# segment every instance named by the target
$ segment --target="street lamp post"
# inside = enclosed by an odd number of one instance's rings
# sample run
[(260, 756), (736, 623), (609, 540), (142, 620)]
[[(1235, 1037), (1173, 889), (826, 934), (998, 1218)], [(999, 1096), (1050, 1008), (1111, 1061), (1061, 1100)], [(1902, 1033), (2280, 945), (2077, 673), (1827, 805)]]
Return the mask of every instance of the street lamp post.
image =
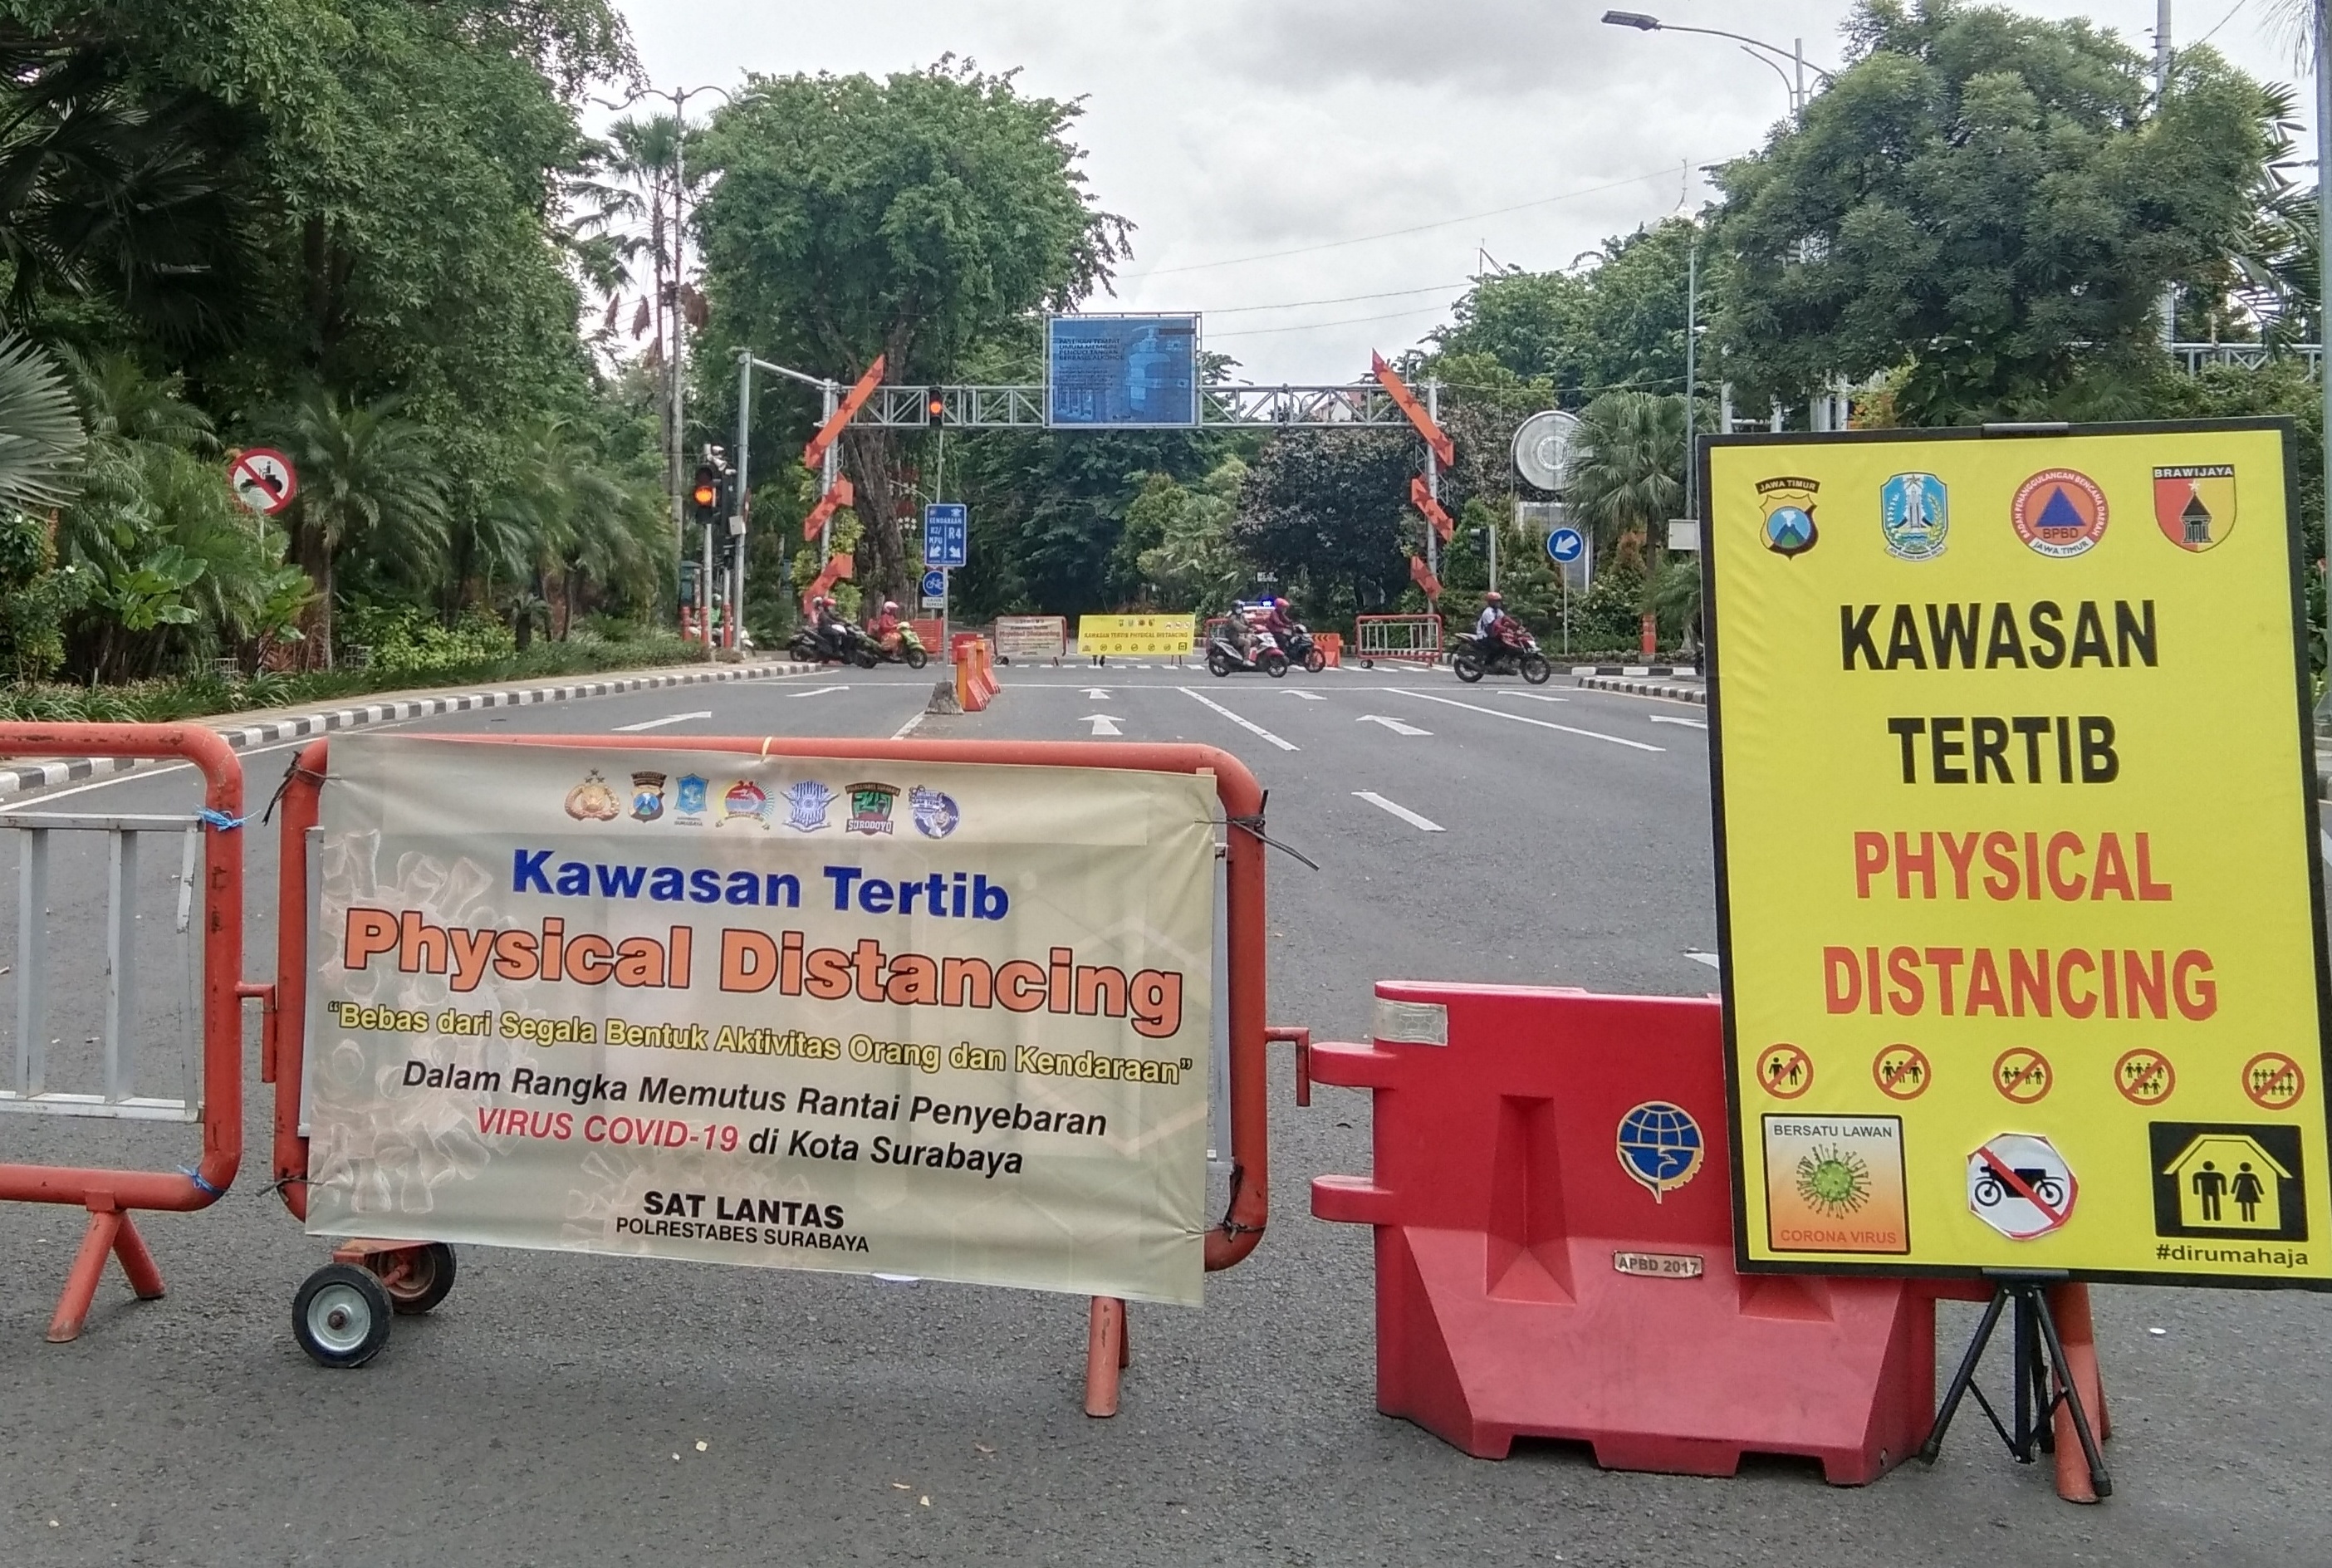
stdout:
[[(677, 560), (686, 559), (686, 510), (683, 478), (684, 415), (683, 350), (686, 323), (681, 292), (683, 269), (685, 197), (685, 106), (691, 96), (712, 91), (733, 105), (734, 98), (717, 84), (669, 90), (636, 88), (621, 102), (594, 100), (603, 107), (620, 112), (646, 97), (662, 98), (674, 108), (672, 210), (673, 263), (671, 309), (672, 337), (664, 370), (667, 477)], [(711, 645), (711, 542), (708, 530), (698, 588), (701, 634), (709, 651)]]
[(1730, 31), (1663, 23), (1659, 18), (1647, 14), (1615, 10), (1606, 12), (1601, 19), (1603, 24), (1647, 32), (1688, 33), (1726, 39), (1763, 53), (1758, 58), (1775, 57), (1791, 64), (1792, 72), (1784, 80), (1791, 97), (1792, 117), (1802, 118), (1809, 95), (1806, 78), (1810, 71), (1825, 85), (1835, 82), (1835, 74), (1805, 60), (1802, 38), (1794, 39), (1790, 50)]

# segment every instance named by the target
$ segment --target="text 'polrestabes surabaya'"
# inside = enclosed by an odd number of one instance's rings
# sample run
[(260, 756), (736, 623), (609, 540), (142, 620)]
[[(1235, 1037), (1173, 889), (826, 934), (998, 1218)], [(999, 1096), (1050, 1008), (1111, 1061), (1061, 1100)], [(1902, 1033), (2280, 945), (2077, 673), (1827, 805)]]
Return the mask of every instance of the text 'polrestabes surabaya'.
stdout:
[[(1180, 970), (1082, 964), (1073, 948), (1051, 947), (1045, 961), (891, 951), (874, 938), (860, 938), (849, 948), (811, 946), (802, 932), (730, 928), (719, 932), (719, 990), (729, 993), (776, 993), (820, 1000), (1079, 1015), (1127, 1018), (1134, 1033), (1148, 1038), (1170, 1038), (1181, 1027), (1184, 982)], [(344, 969), (361, 973), (377, 959), (391, 958), (400, 972), (446, 975), (453, 992), (471, 992), (491, 974), (509, 982), (564, 981), (633, 989), (682, 989), (691, 986), (695, 932), (689, 925), (674, 925), (661, 937), (569, 932), (560, 917), (546, 917), (530, 928), (440, 926), (417, 913), (358, 906), (347, 912), (341, 954)]]

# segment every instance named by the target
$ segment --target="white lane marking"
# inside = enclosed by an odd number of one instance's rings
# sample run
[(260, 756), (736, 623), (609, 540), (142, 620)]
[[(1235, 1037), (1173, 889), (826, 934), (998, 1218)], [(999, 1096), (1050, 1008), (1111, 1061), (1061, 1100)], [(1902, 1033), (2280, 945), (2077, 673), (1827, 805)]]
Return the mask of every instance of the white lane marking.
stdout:
[(1566, 703), (1570, 700), (1564, 697), (1530, 692), (1508, 690), (1499, 693), (1504, 696), (1558, 703)]
[(894, 741), (906, 739), (917, 730), (928, 715), (928, 711), (919, 711), (908, 719), (890, 738)]
[(1387, 688), (1400, 694), (1464, 709), (1509, 721), (1605, 741), (1624, 747), (1649, 752), (1664, 752), (1666, 748), (1589, 730), (1577, 728), (1413, 690)]
[(1087, 715), (1081, 721), (1091, 724), (1093, 736), (1116, 736), (1123, 733), (1113, 717), (1104, 714)]
[(791, 693), (796, 698), (813, 697), (836, 692), (846, 692), (851, 688), (845, 684), (835, 684)]
[(1716, 953), (1687, 949), (1685, 956), (1691, 960), (1701, 962), (1714, 969), (1722, 969), (1721, 956)]
[(699, 711), (693, 712), (676, 714), (631, 724), (614, 727), (613, 732), (621, 733), (636, 732), (656, 729), (677, 723), (712, 717), (711, 711)]
[(1352, 791), (1353, 795), (1405, 821), (1423, 831), (1438, 833), (1446, 831), (1441, 826), (1420, 815), (1372, 791)]
[(1429, 736), (1432, 732), (1411, 726), (1390, 716), (1369, 714), (1360, 716), (1356, 722), (1378, 724), (1398, 735), (1408, 736)]
[(1224, 707), (1190, 687), (1177, 687), (1182, 693), (1270, 743), (1285, 751), (1297, 751), (1299, 748), (1260, 726)]
[(1677, 716), (1659, 714), (1649, 715), (1652, 722), (1677, 725), (1705, 731), (1707, 727), (1705, 722)]
[[(17, 805), (43, 806), (52, 801), (117, 785), (141, 781), (173, 772), (192, 770), (193, 763), (167, 762), (157, 767), (128, 771), (108, 778), (53, 791), (20, 794), (0, 799), (0, 810), (14, 809)], [(302, 748), (328, 735), (317, 734), (238, 751), (235, 756), (244, 758)], [(397, 729), (445, 715), (431, 714), (364, 727), (368, 731)]]
[(1104, 688), (1084, 688), (1084, 695), (1087, 700), (1099, 701), (1111, 701), (1110, 692)]
[(1318, 693), (1295, 688), (1285, 688), (1282, 694), (1295, 695), (1302, 700), (1315, 702), (1325, 701), (1324, 697)]

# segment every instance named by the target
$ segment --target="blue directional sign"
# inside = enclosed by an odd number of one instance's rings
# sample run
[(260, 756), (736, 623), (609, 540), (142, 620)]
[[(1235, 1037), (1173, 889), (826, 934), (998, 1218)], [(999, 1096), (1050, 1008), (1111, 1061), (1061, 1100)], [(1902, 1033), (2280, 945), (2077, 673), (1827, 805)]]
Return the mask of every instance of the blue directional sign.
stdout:
[(925, 507), (924, 559), (928, 568), (961, 568), (968, 562), (968, 507), (961, 503), (936, 503)]
[(943, 597), (947, 590), (947, 578), (944, 571), (934, 569), (925, 571), (921, 580), (921, 592), (926, 598), (938, 598)]
[(1551, 559), (1559, 564), (1568, 564), (1580, 559), (1585, 548), (1585, 538), (1578, 529), (1565, 526), (1555, 529), (1547, 536), (1546, 550)]
[(1047, 423), (1053, 426), (1190, 427), (1199, 424), (1199, 319), (1190, 315), (1163, 316), (1056, 316), (1047, 321)]

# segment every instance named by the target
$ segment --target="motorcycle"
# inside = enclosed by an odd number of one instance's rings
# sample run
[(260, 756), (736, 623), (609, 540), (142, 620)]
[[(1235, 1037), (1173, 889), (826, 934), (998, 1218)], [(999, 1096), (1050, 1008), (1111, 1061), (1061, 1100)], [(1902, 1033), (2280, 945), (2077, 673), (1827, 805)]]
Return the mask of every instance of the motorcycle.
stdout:
[(822, 629), (812, 624), (798, 627), (788, 645), (789, 655), (798, 661), (808, 663), (841, 663), (872, 670), (880, 660), (880, 648), (874, 639), (853, 622), (838, 618), (830, 627)]
[(1298, 624), (1294, 626), (1284, 640), (1284, 649), (1290, 661), (1309, 673), (1317, 674), (1326, 667), (1326, 655), (1316, 645), (1307, 627)]
[(1518, 674), (1529, 684), (1544, 684), (1551, 678), (1552, 667), (1540, 652), (1535, 638), (1521, 631), (1519, 645), (1476, 636), (1461, 637), (1450, 658), (1453, 671), (1462, 683), (1477, 683), (1486, 674)]
[(919, 637), (911, 626), (902, 622), (898, 628), (896, 640), (892, 647), (879, 650), (879, 657), (882, 662), (903, 663), (914, 671), (923, 669), (928, 662), (928, 654)]
[(1285, 677), (1291, 661), (1272, 635), (1258, 628), (1250, 630), (1251, 645), (1243, 652), (1226, 626), (1216, 629), (1210, 636), (1207, 652), (1207, 665), (1212, 674), (1222, 678), (1236, 671), (1261, 671), (1274, 678)]

